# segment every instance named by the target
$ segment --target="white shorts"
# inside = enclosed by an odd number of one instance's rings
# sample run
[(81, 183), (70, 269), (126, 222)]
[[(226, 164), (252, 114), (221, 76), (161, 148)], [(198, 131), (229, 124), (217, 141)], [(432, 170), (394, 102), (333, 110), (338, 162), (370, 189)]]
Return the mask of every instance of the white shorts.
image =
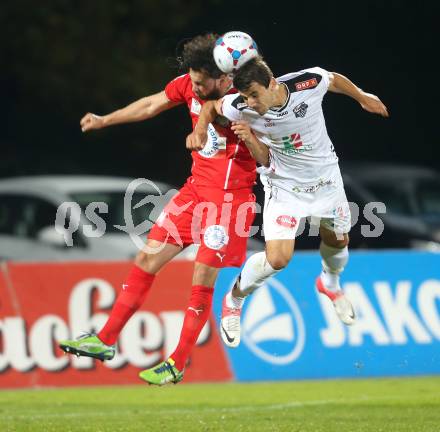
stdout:
[(312, 223), (341, 235), (350, 231), (351, 225), (351, 216), (341, 177), (335, 182), (323, 185), (312, 191), (299, 190), (294, 192), (287, 191), (276, 186), (265, 184), (265, 203), (263, 215), (263, 223), (265, 240), (295, 239), (302, 218), (312, 216)]

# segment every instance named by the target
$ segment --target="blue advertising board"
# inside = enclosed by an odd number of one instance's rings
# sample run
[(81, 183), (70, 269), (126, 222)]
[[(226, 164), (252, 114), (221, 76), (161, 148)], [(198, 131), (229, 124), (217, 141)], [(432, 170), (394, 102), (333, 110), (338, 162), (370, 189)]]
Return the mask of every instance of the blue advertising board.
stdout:
[[(353, 326), (345, 326), (339, 320), (329, 299), (316, 291), (315, 280), (321, 270), (320, 257), (317, 253), (296, 253), (289, 266), (270, 280), (246, 300), (242, 315), (242, 339), (239, 348), (225, 348), (236, 378), (241, 381), (316, 378), (356, 377), (431, 374), (440, 374), (440, 254), (418, 252), (389, 251), (385, 252), (351, 252), (350, 261), (341, 278), (343, 288), (355, 308), (357, 320)], [(232, 285), (240, 269), (223, 269), (216, 285), (214, 307), (215, 317), (219, 320), (223, 295)]]

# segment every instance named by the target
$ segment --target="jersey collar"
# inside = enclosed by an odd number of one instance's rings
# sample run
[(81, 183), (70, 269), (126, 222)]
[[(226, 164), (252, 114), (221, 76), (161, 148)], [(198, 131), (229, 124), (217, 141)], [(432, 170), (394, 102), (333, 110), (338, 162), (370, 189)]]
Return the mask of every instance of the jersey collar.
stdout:
[(280, 107), (273, 107), (269, 109), (270, 111), (277, 112), (282, 112), (287, 106), (290, 100), (291, 93), (287, 85), (283, 82), (279, 82), (279, 84), (283, 85), (285, 87), (287, 94), (286, 100), (284, 104)]

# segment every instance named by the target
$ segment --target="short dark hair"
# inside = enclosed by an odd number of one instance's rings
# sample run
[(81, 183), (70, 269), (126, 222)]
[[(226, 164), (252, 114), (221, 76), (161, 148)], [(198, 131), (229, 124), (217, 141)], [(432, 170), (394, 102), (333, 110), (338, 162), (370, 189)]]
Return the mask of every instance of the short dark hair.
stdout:
[(179, 59), (181, 68), (184, 71), (188, 71), (190, 68), (198, 72), (204, 72), (211, 78), (217, 79), (224, 74), (217, 66), (214, 59), (213, 54), (215, 43), (219, 36), (213, 33), (208, 33), (208, 34), (196, 36), (184, 45), (181, 58)]
[(252, 59), (247, 62), (242, 66), (234, 73), (233, 82), (235, 88), (240, 91), (244, 92), (248, 90), (253, 82), (260, 84), (266, 88), (268, 88), (271, 80), (274, 77), (272, 72), (261, 56)]

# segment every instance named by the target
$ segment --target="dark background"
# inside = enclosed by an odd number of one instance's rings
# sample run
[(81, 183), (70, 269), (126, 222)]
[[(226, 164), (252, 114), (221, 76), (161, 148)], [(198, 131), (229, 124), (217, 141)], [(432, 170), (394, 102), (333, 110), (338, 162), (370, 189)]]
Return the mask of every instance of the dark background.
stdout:
[(438, 2), (373, 1), (355, 2), (324, 1), (294, 2), (225, 2), (213, 0), (183, 2), (178, 0), (46, 1), (15, 0), (3, 3), (0, 11), (1, 53), (0, 83), (2, 90), (0, 145), (0, 177), (34, 174), (65, 174), (70, 173), (123, 175), (161, 180), (179, 186), (189, 174), (191, 155), (185, 150), (184, 139), (191, 129), (186, 107), (180, 107), (143, 123), (118, 126), (82, 135), (78, 122), (86, 111), (106, 114), (143, 96), (160, 91), (178, 72), (174, 58), (185, 39), (210, 31), (221, 33), (232, 30), (246, 31), (253, 36), (276, 75), (318, 65), (329, 70), (344, 74), (365, 90), (378, 95), (388, 107), (391, 117), (383, 119), (363, 111), (357, 103), (344, 96), (330, 94), (325, 98), (324, 106), (329, 133), (342, 160), (406, 162), (438, 168), (437, 97), (438, 79), (434, 64), (438, 55), (438, 22)]

